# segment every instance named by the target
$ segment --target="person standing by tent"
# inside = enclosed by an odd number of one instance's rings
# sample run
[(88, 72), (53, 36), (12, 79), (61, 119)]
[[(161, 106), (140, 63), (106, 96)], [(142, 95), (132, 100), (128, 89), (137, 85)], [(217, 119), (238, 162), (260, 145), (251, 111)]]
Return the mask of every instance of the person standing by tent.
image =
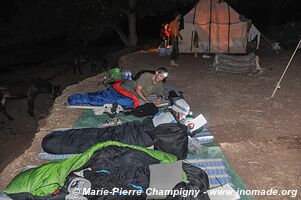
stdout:
[(171, 57), (170, 66), (177, 66), (178, 64), (176, 62), (179, 52), (178, 41), (178, 37), (182, 40), (183, 38), (179, 31), (180, 27), (181, 14), (176, 14), (175, 19), (170, 23), (169, 28), (170, 35), (172, 46), (172, 50)]

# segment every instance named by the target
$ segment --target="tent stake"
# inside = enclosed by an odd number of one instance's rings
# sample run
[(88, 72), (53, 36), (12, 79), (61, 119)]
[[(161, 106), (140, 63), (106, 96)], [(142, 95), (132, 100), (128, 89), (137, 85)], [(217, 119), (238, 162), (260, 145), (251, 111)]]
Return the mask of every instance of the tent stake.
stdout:
[(271, 97), (271, 99), (273, 98), (277, 90), (278, 89), (280, 88), (280, 84), (286, 72), (287, 71), (290, 64), (292, 60), (300, 45), (301, 41), (301, 40), (300, 40), (296, 48), (289, 61), (279, 81), (278, 81), (276, 86)]

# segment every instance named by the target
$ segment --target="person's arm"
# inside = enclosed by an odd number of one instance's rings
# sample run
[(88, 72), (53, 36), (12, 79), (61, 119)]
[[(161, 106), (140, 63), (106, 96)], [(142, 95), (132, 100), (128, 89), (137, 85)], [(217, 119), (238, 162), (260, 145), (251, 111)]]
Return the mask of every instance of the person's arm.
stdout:
[(140, 97), (146, 102), (144, 103), (149, 103), (149, 101), (145, 96), (142, 91), (143, 87), (142, 89), (142, 86), (138, 85), (137, 86), (135, 89), (136, 92), (139, 96)]
[(158, 96), (157, 97), (153, 102), (154, 104), (158, 106), (159, 105), (161, 104), (163, 100), (163, 96), (164, 90), (163, 85), (162, 83), (158, 83), (159, 85), (159, 87), (158, 87), (156, 92), (154, 93)]
[(178, 22), (177, 26), (178, 24), (177, 28), (178, 38), (179, 36), (180, 40), (183, 40), (183, 38), (180, 32), (180, 24)]
[(136, 82), (136, 85), (135, 90), (139, 97), (145, 101), (145, 103), (149, 103), (150, 102), (147, 98), (142, 91), (143, 89), (147, 89), (143, 87), (147, 87), (148, 83), (147, 85), (149, 78), (150, 78), (148, 73), (143, 73)]

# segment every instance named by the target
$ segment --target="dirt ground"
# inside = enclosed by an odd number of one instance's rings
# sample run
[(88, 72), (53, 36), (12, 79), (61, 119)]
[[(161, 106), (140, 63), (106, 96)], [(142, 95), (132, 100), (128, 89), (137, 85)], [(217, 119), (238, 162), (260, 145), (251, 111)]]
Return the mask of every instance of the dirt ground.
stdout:
[[(1, 143), (0, 160), (0, 172), (7, 165), (17, 157), (24, 152), (25, 149), (29, 148), (32, 140), (40, 124), (43, 124), (48, 113), (53, 103), (51, 95), (47, 94), (41, 94), (36, 98), (35, 105), (35, 117), (30, 117), (27, 113), (27, 101), (25, 98), (19, 99), (8, 100), (6, 108), (9, 114), (14, 117), (14, 121), (9, 120), (0, 112), (0, 139)], [(71, 65), (62, 65), (53, 67), (52, 65), (42, 65), (30, 67), (22, 70), (4, 74), (0, 78), (2, 80), (8, 80), (6, 79), (15, 80), (22, 80), (29, 77), (34, 78), (47, 78), (56, 75), (50, 82), (54, 84), (60, 84), (62, 89), (69, 85), (73, 84), (90, 76), (96, 75), (98, 73), (91, 73), (89, 67), (83, 66), (82, 69), (85, 73), (82, 75), (78, 73), (73, 74)], [(43, 73), (44, 70), (48, 73)]]
[[(82, 80), (100, 73), (101, 69), (99, 67), (95, 72), (91, 72), (90, 64), (84, 64), (80, 67), (84, 74), (80, 74), (77, 70), (74, 75), (72, 66), (73, 62), (72, 57), (72, 52), (54, 49), (38, 49), (31, 48), (33, 49), (27, 49), (27, 54), (23, 55), (21, 51), (9, 51), (4, 54), (1, 54), (0, 73), (0, 80), (28, 80), (31, 78), (37, 78), (46, 79), (50, 82), (56, 85), (60, 85), (62, 90), (69, 85), (75, 84)], [(27, 113), (27, 101), (25, 98), (21, 99), (9, 99), (6, 106), (8, 113), (15, 118), (14, 122), (9, 120), (0, 112), (0, 149), (0, 172), (7, 165), (21, 154), (31, 145), (34, 136), (41, 124), (45, 123), (46, 118), (54, 102), (49, 94), (40, 94), (35, 101), (35, 117), (30, 117)], [(112, 45), (106, 48), (97, 49), (100, 54), (106, 53), (106, 57), (110, 64), (118, 63), (118, 58), (130, 49), (123, 49), (118, 46)], [(14, 62), (22, 62), (26, 64), (18, 64), (3, 68), (4, 65), (9, 65)], [(37, 54), (37, 50), (40, 50), (42, 53)], [(32, 64), (34, 60), (38, 64)], [(53, 53), (57, 50), (56, 54)]]
[[(281, 85), (281, 89), (276, 93), (274, 100), (269, 98), (287, 63), (292, 51), (283, 51), (278, 55), (267, 49), (259, 53), (261, 66), (267, 70), (260, 76), (243, 76), (227, 74), (216, 74), (210, 67), (214, 59), (203, 59), (200, 55), (197, 59), (190, 55), (180, 55), (178, 60), (179, 66), (175, 67), (168, 67), (169, 73), (168, 83), (176, 85), (184, 92), (184, 96), (191, 106), (192, 110), (195, 114), (202, 113), (208, 121), (209, 129), (215, 136), (215, 141), (220, 147), (233, 168), (241, 177), (249, 189), (291, 189), (301, 189), (301, 136), (300, 132), (301, 126), (301, 78), (301, 54), (298, 52)], [(7, 166), (1, 174), (0, 189), (4, 188), (7, 183), (19, 172), (21, 168), (29, 164), (38, 164), (43, 163), (37, 159), (37, 155), (40, 150), (41, 139), (54, 128), (70, 127), (82, 111), (75, 109), (66, 109), (64, 105), (68, 96), (76, 92), (82, 92), (95, 91), (101, 75), (97, 75), (65, 89), (63, 95), (57, 98), (47, 117), (39, 122), (37, 132), (30, 148)], [(159, 57), (151, 51), (140, 51), (123, 57), (119, 63), (135, 72), (141, 69), (154, 69), (168, 64), (169, 57)], [(257, 196), (256, 199), (293, 199), (289, 196), (282, 196)], [(300, 199), (300, 190), (298, 196), (294, 199)], [(17, 145), (17, 142), (11, 145)], [(16, 154), (14, 150), (9, 148)]]

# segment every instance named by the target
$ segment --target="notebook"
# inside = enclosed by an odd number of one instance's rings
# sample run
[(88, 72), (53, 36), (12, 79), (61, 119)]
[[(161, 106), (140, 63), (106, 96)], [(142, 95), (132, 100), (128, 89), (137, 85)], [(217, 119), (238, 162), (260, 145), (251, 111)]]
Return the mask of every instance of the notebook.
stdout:
[(196, 130), (197, 130), (207, 123), (207, 121), (201, 113), (200, 115), (199, 115), (195, 118), (191, 120), (189, 120), (189, 123), (193, 123), (194, 125), (193, 129), (191, 129), (191, 133), (192, 132)]

